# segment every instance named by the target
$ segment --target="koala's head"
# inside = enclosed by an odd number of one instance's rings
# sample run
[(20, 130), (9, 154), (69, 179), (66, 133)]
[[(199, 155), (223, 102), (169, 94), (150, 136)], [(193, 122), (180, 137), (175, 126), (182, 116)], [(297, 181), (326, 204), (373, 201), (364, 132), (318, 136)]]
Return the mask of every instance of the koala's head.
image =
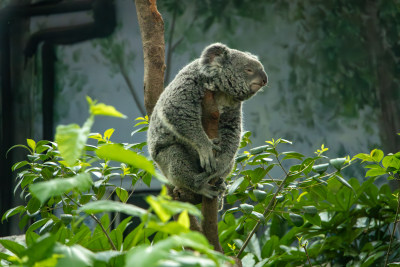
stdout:
[(267, 84), (268, 80), (267, 74), (265, 72), (263, 66), (255, 55), (229, 48), (225, 45), (220, 43), (215, 43), (205, 48), (200, 58), (200, 69), (201, 73), (215, 81), (217, 87), (216, 90), (220, 90), (237, 100), (242, 101), (247, 99), (254, 95), (259, 89)]

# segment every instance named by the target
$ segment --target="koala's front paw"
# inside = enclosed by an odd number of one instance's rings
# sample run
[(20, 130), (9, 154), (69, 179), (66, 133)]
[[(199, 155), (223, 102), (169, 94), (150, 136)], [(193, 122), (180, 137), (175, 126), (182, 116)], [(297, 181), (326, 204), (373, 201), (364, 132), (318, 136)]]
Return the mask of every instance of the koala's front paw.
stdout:
[[(210, 173), (216, 170), (217, 165), (215, 156), (213, 150), (214, 147), (205, 147), (201, 149), (200, 148), (199, 154), (200, 162), (200, 166), (208, 173)], [(218, 149), (220, 149), (219, 146), (213, 145), (214, 146), (218, 147)]]
[(226, 184), (224, 180), (225, 179), (219, 178), (215, 183), (215, 187), (216, 187), (218, 191), (222, 193), (226, 191), (227, 187), (226, 188)]
[(203, 195), (209, 198), (211, 198), (218, 197), (220, 194), (220, 192), (216, 186), (213, 186), (207, 183), (202, 186), (203, 187), (199, 190), (199, 194)]

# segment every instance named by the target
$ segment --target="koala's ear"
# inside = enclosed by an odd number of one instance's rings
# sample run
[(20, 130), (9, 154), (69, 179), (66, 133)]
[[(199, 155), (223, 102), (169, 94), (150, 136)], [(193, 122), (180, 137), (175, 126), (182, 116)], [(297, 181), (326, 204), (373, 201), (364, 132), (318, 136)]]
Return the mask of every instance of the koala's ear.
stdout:
[(218, 73), (222, 70), (223, 66), (228, 60), (230, 56), (230, 49), (225, 45), (221, 43), (215, 43), (210, 45), (204, 49), (201, 55), (200, 62), (204, 74), (208, 75), (212, 75)]

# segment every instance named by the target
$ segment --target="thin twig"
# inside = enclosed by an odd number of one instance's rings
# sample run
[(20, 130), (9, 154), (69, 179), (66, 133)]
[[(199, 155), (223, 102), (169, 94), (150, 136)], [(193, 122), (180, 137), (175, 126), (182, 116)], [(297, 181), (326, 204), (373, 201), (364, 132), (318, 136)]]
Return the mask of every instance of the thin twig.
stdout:
[(312, 267), (311, 261), (306, 247), (307, 244), (303, 245), (305, 246), (302, 246), (304, 250), (307, 257), (308, 262), (310, 266), (311, 267)]
[(398, 204), (395, 217), (393, 228), (390, 239), (389, 246), (387, 252), (384, 266), (386, 267), (387, 266), (390, 253), (392, 245), (394, 235), (397, 227), (396, 228), (398, 221), (398, 216), (400, 208), (400, 194), (399, 192), (398, 199)]
[[(103, 232), (106, 236), (109, 242), (113, 249), (113, 250), (117, 250), (116, 246), (115, 245), (112, 240), (108, 234), (106, 230), (99, 219), (93, 214), (89, 214), (92, 218), (92, 219), (96, 221), (96, 222), (101, 228)], [(83, 207), (82, 206), (81, 204), (76, 202), (76, 201), (66, 194), (64, 194), (64, 196), (71, 200), (73, 203), (79, 207)]]

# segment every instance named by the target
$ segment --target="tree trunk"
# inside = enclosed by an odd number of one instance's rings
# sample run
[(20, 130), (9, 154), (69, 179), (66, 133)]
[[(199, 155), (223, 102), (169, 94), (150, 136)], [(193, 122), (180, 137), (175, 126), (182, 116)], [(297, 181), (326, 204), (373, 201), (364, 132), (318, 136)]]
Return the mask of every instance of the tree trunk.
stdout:
[(157, 11), (156, 0), (135, 0), (137, 15), (142, 39), (144, 59), (144, 102), (148, 116), (150, 117), (157, 101), (164, 88), (164, 77), (165, 65), (164, 60), (165, 52), (164, 29), (164, 23), (161, 14)]
[(380, 122), (379, 122), (382, 144), (385, 152), (388, 153), (392, 152), (393, 153), (400, 151), (400, 137), (396, 134), (400, 132), (400, 107), (399, 100), (396, 93), (398, 89), (393, 81), (394, 81), (394, 71), (395, 61), (393, 55), (391, 55), (390, 50), (384, 47), (384, 38), (379, 21), (377, 2), (370, 0), (366, 2), (366, 7), (365, 7), (368, 18), (364, 32), (367, 42), (367, 47), (370, 53), (371, 61), (376, 77), (376, 95), (378, 100), (380, 111)]

